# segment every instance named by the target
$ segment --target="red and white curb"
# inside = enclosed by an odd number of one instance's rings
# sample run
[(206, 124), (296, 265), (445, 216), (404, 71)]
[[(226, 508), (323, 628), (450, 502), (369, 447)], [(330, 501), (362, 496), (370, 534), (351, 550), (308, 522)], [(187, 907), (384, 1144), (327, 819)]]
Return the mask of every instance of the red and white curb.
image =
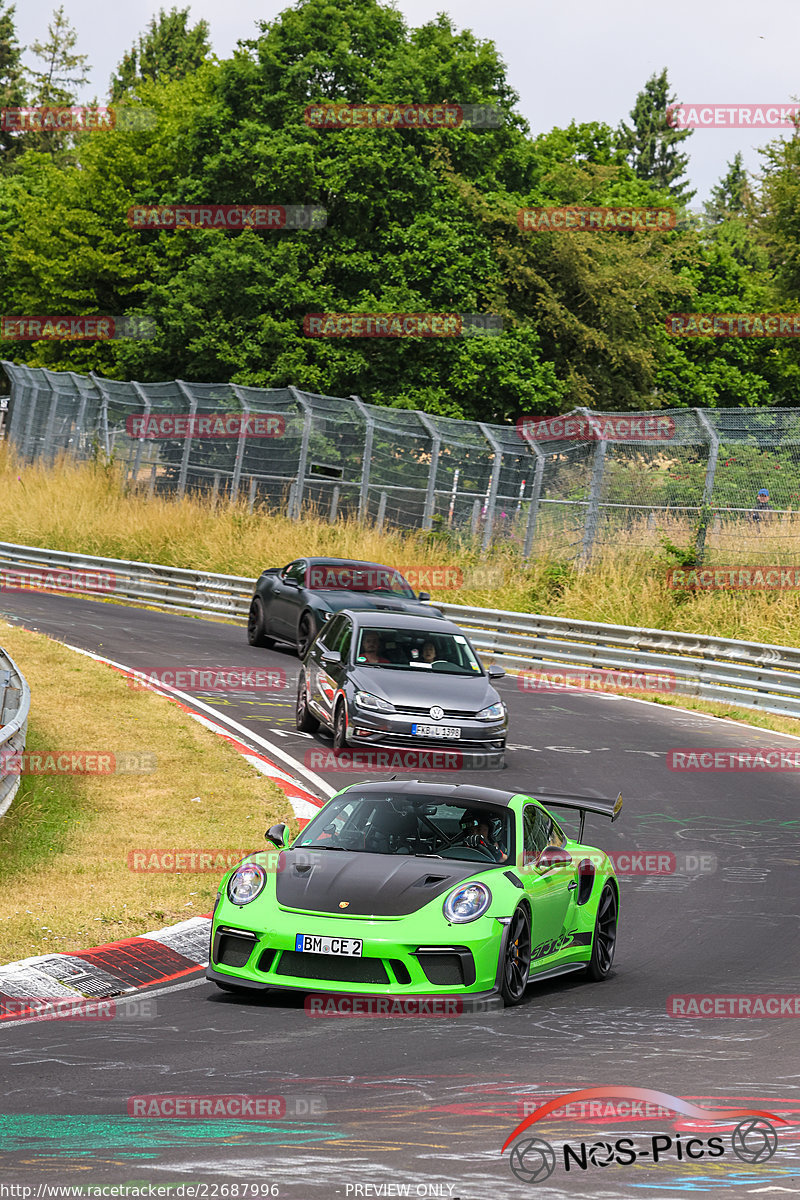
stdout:
[[(197, 916), (173, 926), (79, 952), (35, 956), (0, 966), (0, 1021), (18, 1019), (14, 1004), (4, 1014), (3, 1000), (72, 1001), (99, 1000), (128, 995), (144, 987), (171, 982), (197, 972), (208, 964), (211, 916)], [(225, 729), (220, 720), (285, 761), (289, 767), (302, 773), (327, 797), (334, 791), (326, 782), (265, 739), (185, 693), (165, 685), (154, 686), (142, 673), (75, 646), (67, 647), (107, 665), (172, 701), (191, 717), (233, 746), (242, 757), (283, 791), (301, 825), (309, 822), (324, 801), (305, 788), (293, 775)]]

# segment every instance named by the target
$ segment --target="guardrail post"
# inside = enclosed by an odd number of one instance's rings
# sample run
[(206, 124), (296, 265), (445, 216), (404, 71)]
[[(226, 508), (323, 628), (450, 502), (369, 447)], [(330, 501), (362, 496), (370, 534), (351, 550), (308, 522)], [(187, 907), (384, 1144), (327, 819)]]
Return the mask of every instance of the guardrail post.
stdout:
[(358, 514), (360, 522), (364, 520), (368, 512), (368, 497), (375, 423), (367, 408), (357, 395), (351, 395), (350, 398), (353, 402), (366, 423), (365, 436), (363, 451), (362, 472), (359, 495), (359, 507)]
[(438, 431), (432, 423), (424, 413), (418, 410), (415, 414), (426, 431), (432, 439), (430, 468), (428, 477), (422, 525), (423, 530), (431, 530), (433, 525), (433, 519), (435, 508), (435, 490), (441, 444), (441, 439)]
[(497, 493), (499, 488), (499, 480), (502, 467), (502, 448), (484, 423), (478, 421), (478, 426), (494, 452), (494, 460), (486, 505), (486, 514), (481, 551), (486, 552), (491, 542), (494, 524)]
[[(585, 567), (590, 560), (597, 531), (599, 508), (607, 446), (607, 441), (602, 439), (597, 442), (594, 457), (589, 499), (585, 522), (580, 559), (581, 566)], [(582, 409), (578, 411), (589, 412)]]
[(301, 396), (296, 387), (290, 385), (288, 389), (297, 402), (298, 406), (304, 415), (302, 440), (300, 450), (297, 473), (296, 486), (294, 491), (293, 504), (290, 508), (289, 516), (296, 520), (300, 519), (305, 478), (313, 413), (311, 407), (305, 399)]
[(698, 565), (702, 563), (704, 557), (706, 536), (709, 517), (708, 508), (711, 502), (719, 451), (720, 440), (715, 430), (702, 410), (696, 408), (694, 411), (709, 441), (709, 454), (695, 544), (695, 559)]

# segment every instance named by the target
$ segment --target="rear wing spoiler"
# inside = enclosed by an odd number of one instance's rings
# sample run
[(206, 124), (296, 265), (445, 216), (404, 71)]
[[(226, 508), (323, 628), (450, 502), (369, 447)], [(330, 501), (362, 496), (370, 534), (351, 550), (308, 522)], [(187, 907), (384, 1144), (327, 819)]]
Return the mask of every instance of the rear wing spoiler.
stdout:
[(621, 791), (614, 802), (606, 801), (589, 797), (552, 793), (537, 793), (536, 798), (547, 807), (562, 808), (580, 812), (580, 823), (578, 839), (582, 843), (587, 812), (608, 817), (612, 823), (619, 817), (622, 809), (623, 799)]

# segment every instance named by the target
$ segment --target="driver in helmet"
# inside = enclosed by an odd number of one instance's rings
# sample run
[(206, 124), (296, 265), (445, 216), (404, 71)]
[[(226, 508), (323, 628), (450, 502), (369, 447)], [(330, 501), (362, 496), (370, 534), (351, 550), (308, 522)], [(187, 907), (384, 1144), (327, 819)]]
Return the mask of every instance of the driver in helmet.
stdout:
[(501, 824), (500, 819), (478, 810), (467, 810), (462, 817), (460, 822), (463, 833), (462, 840), (469, 847), (482, 850), (493, 857), (495, 862), (505, 862), (508, 856), (507, 848), (498, 841), (501, 831)]

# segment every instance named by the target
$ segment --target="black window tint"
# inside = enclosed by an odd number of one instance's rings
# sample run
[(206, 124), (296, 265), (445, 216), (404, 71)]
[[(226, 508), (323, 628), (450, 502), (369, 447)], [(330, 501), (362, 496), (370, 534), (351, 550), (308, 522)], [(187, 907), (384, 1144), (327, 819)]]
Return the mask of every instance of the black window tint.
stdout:
[(305, 580), (305, 569), (306, 567), (305, 560), (298, 560), (288, 566), (285, 570), (285, 575), (288, 580), (291, 580), (303, 587)]
[(347, 661), (352, 640), (352, 624), (346, 617), (344, 620), (344, 628), (340, 639), (334, 649), (338, 650), (341, 656), (343, 663)]

